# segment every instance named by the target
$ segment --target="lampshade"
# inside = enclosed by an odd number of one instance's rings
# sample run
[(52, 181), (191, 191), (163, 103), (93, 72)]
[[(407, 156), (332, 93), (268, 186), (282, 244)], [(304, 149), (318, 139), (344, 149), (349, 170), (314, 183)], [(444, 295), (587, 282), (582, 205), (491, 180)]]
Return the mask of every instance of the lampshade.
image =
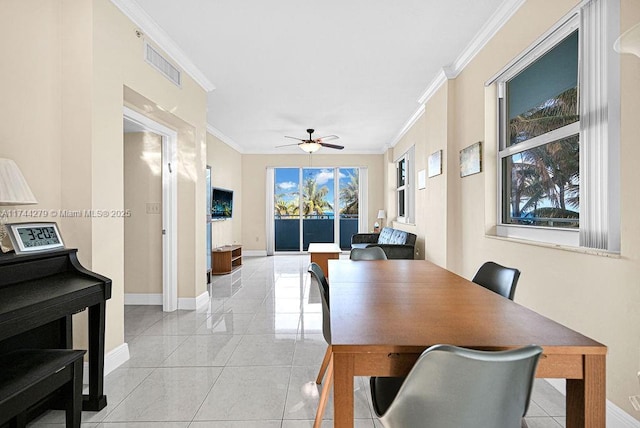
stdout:
[(630, 53), (640, 57), (640, 22), (633, 27), (628, 30), (622, 34), (620, 36), (614, 43), (614, 50), (619, 53)]
[(379, 210), (377, 215), (377, 219), (385, 219), (386, 217), (385, 211), (383, 210)]
[(317, 151), (322, 147), (319, 143), (310, 141), (302, 143), (301, 143), (297, 146), (300, 148), (304, 151), (308, 153), (313, 153)]
[(15, 205), (36, 204), (37, 201), (17, 165), (13, 160), (0, 158), (0, 205)]

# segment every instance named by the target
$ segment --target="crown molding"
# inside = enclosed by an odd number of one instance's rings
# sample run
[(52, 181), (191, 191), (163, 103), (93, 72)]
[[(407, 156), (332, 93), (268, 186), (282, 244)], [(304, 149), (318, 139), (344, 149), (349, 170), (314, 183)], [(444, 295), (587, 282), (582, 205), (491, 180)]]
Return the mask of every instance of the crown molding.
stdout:
[(527, 0), (504, 0), (496, 11), (474, 37), (471, 42), (456, 59), (452, 64), (443, 67), (436, 77), (432, 81), (417, 102), (422, 104), (427, 102), (447, 79), (453, 79), (457, 77), (472, 60), (498, 32)]
[(227, 136), (219, 130), (213, 126), (207, 123), (207, 132), (214, 136), (230, 147), (242, 154), (245, 154), (245, 150), (231, 138)]
[(388, 150), (392, 148), (392, 147), (389, 143), (383, 145), (381, 151), (380, 151), (375, 154), (385, 154)]
[(420, 104), (420, 106), (412, 116), (406, 123), (399, 133), (389, 146), (394, 147), (404, 136), (425, 112), (425, 104)]
[(152, 40), (161, 49), (181, 68), (197, 83), (207, 92), (215, 91), (215, 86), (207, 78), (191, 61), (188, 57), (162, 28), (133, 0), (110, 0), (113, 4), (143, 32), (145, 36)]
[(450, 73), (443, 68), (441, 70), (432, 81), (422, 95), (418, 100), (418, 103), (424, 105), (435, 93), (450, 77), (448, 77)]
[(453, 74), (451, 78), (457, 77), (463, 70), (509, 20), (527, 0), (504, 0), (503, 2), (475, 36), (470, 43), (450, 66)]

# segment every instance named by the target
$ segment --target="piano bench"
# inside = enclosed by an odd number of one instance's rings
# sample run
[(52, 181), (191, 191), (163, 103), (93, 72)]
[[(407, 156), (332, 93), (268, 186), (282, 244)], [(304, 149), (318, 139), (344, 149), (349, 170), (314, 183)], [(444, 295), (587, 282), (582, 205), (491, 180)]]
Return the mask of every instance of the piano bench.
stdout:
[(62, 388), (66, 413), (66, 428), (79, 428), (81, 424), (83, 357), (86, 351), (82, 350), (58, 349), (24, 349), (0, 354), (0, 427), (10, 421), (10, 427), (22, 427), (26, 425), (26, 410), (57, 390)]

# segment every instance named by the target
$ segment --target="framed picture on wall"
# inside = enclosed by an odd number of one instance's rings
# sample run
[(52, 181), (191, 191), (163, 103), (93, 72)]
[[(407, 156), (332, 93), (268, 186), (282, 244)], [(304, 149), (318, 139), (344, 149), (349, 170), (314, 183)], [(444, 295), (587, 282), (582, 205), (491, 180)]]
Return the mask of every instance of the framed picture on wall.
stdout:
[(467, 147), (460, 151), (460, 176), (463, 177), (475, 174), (481, 172), (481, 142), (478, 142)]
[(428, 160), (428, 177), (433, 177), (442, 174), (442, 150), (439, 150), (429, 155)]
[(426, 171), (423, 169), (418, 172), (418, 188), (419, 190), (427, 188), (426, 187)]

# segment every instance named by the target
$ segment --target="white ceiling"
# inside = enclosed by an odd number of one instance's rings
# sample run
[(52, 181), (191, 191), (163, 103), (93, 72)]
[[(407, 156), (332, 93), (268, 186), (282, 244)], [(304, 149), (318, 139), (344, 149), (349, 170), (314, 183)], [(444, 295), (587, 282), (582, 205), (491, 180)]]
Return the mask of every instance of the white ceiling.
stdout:
[(323, 147), (320, 153), (381, 153), (396, 142), (403, 128), (420, 107), (418, 100), (446, 67), (454, 64), (481, 35), (510, 0), (472, 0), (320, 0), (111, 0), (122, 8), (121, 3), (145, 17), (133, 21), (146, 24), (145, 35), (160, 34), (166, 46), (167, 41), (215, 87), (208, 95), (208, 124), (212, 130), (243, 153), (302, 153), (297, 147), (279, 148), (274, 146), (295, 143), (283, 136), (305, 137), (306, 128), (316, 128), (314, 138), (335, 133), (341, 139), (330, 142), (346, 146), (341, 152)]

